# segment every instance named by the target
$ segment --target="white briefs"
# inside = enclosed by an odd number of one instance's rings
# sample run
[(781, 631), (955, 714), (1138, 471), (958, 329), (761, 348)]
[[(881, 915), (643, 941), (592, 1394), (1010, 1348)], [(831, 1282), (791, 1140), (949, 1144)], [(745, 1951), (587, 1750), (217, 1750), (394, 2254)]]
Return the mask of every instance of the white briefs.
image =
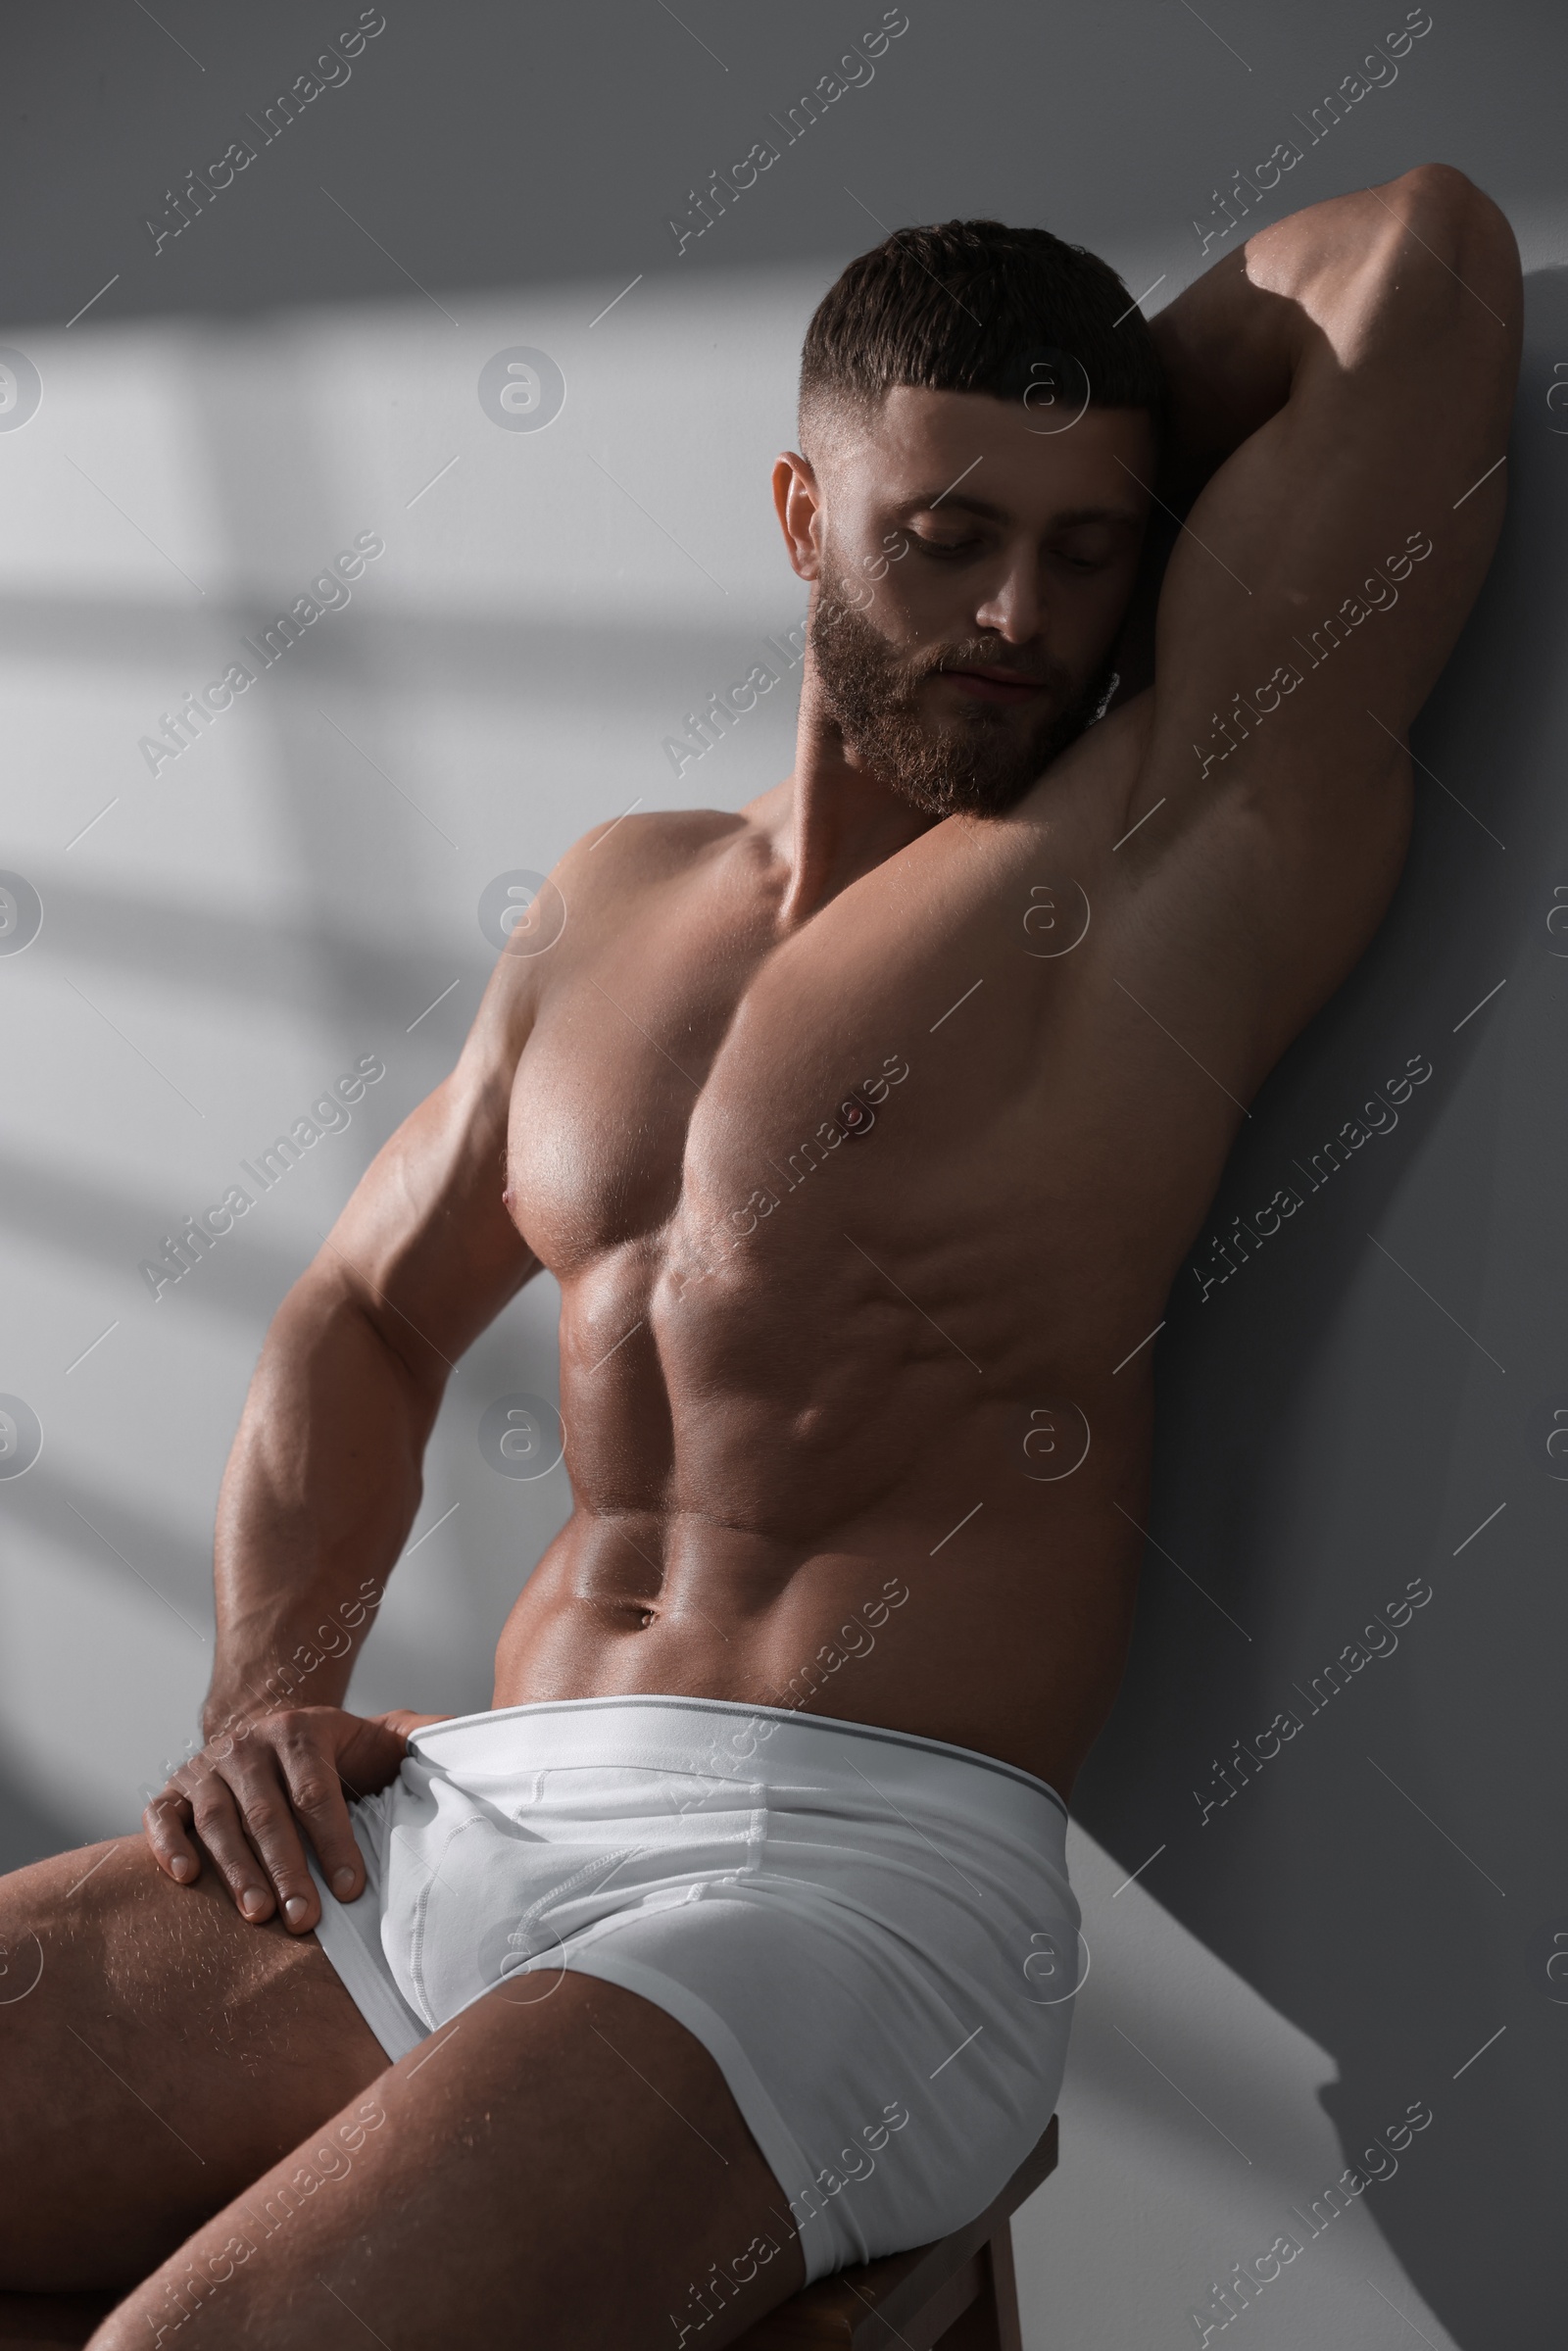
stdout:
[(1079, 1910), (1065, 1876), (1065, 1807), (1046, 1783), (995, 1758), (923, 1737), (799, 1712), (710, 1699), (635, 1695), (529, 1704), (451, 1719), (414, 1734), (397, 1781), (350, 1807), (368, 1881), (358, 1901), (340, 1905), (312, 1865), (323, 1907), (318, 1940), (393, 2062), (499, 1984), (514, 1998), (543, 1998), (568, 1968), (639, 1993), (682, 2023), (711, 2054), (788, 2201), (810, 2278), (943, 2236), (985, 2210), (1040, 2136), (1055, 2108), (1081, 1963)]

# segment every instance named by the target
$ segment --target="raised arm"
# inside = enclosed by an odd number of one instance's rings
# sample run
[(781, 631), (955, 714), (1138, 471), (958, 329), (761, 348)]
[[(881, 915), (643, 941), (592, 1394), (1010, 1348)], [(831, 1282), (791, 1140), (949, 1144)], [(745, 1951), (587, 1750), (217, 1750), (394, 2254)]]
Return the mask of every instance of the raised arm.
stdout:
[[(1171, 383), (1172, 426), (1158, 496), (1185, 516), (1160, 585), (1150, 728), (1127, 825), (1156, 808), (1130, 852), (1142, 868), (1203, 874), (1233, 901), (1222, 912), (1254, 949), (1259, 1004), (1275, 1004), (1304, 974), (1321, 990), (1361, 948), (1398, 870), (1407, 832), (1410, 765), (1403, 738), (1453, 646), (1496, 545), (1506, 495), (1505, 448), (1519, 363), (1522, 310), (1518, 253), (1504, 215), (1457, 170), (1426, 164), (1385, 184), (1311, 206), (1261, 231), (1195, 282), (1151, 323)], [(1258, 1039), (1265, 1067), (1281, 1040)]]
[(194, 1882), (204, 1844), (247, 1918), (264, 1920), (277, 1903), (296, 1932), (313, 1926), (319, 1911), (296, 1822), (304, 1822), (328, 1881), (357, 1895), (364, 1878), (339, 1781), (359, 1791), (384, 1785), (398, 1767), (413, 1715), (363, 1722), (340, 1711), (356, 1649), (368, 1627), (420, 1501), (422, 1453), (452, 1366), (538, 1266), (502, 1206), (504, 1150), (513, 1078), (531, 1023), (537, 963), (510, 951), (502, 956), (456, 1069), (383, 1146), (311, 1265), (284, 1299), (268, 1333), (221, 1487), (216, 1545), (217, 1659), (201, 1724), (207, 1744), (146, 1809), (147, 1834), (160, 1862), (177, 1881)]

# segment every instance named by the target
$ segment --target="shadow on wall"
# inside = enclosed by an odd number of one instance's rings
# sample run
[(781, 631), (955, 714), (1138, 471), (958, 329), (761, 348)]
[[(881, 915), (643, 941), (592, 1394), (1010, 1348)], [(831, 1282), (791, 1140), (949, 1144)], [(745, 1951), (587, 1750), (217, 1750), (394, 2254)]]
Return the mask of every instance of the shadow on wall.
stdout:
[[(1359, 968), (1271, 1079), (1236, 1151), (1193, 1263), (1180, 1275), (1161, 1346), (1159, 1433), (1139, 1626), (1121, 1699), (1074, 1795), (1084, 1824), (1189, 1930), (1337, 2058), (1341, 2080), (1325, 2100), (1349, 2163), (1417, 2099), (1436, 2121), (1365, 2201), (1412, 2278), (1459, 2342), (1488, 2342), (1504, 2305), (1512, 2343), (1556, 2341), (1561, 2292), (1540, 2256), (1561, 2205), (1560, 2118), (1568, 1986), (1547, 1977), (1552, 1950), (1568, 1951), (1568, 1872), (1560, 1838), (1562, 1551), (1568, 1486), (1547, 1438), (1568, 1424), (1568, 1363), (1537, 1301), (1568, 1273), (1554, 1170), (1568, 1148), (1561, 1070), (1568, 945), (1547, 920), (1568, 899), (1558, 686), (1566, 611), (1558, 556), (1568, 524), (1568, 416), (1545, 406), (1555, 360), (1568, 352), (1568, 272), (1532, 275), (1507, 522), (1492, 572), (1460, 646), (1414, 731), (1419, 808), (1409, 865), (1382, 933)], [(1416, 1056), (1434, 1073), (1384, 1113), (1375, 1099)], [(1352, 1120), (1383, 1125), (1335, 1164), (1322, 1146)], [(1260, 1241), (1256, 1212), (1285, 1186), (1301, 1204)], [(1443, 517), (1411, 514), (1441, 548)]]
[[(519, 15), (501, 0), (450, 0), (444, 8), (324, 10), (313, 0), (160, 24), (162, 13), (83, 0), (67, 41), (44, 0), (12, 0), (6, 27), (12, 78), (28, 96), (10, 116), (4, 170), (21, 215), (48, 187), (48, 228), (17, 237), (7, 257), (10, 318), (64, 321), (116, 272), (100, 316), (231, 315), (433, 288), (460, 313), (466, 288), (650, 275), (858, 250), (889, 203), (905, 219), (939, 218), (959, 178), (983, 190), (975, 210), (1039, 217), (1043, 142), (1066, 211), (1095, 184), (1102, 235), (1147, 220), (1150, 157), (1232, 148), (1238, 98), (1207, 67), (1204, 35), (1148, 0), (1113, 26), (1096, 14), (992, 0), (979, 49), (966, 13), (800, 0), (789, 10), (710, 11), (694, 26), (682, 11), (595, 0)], [(1145, 176), (1103, 169), (1103, 128), (1074, 93), (1115, 85), (1120, 131)], [(1321, 73), (1309, 32), (1283, 24), (1274, 40), (1303, 88)], [(1185, 120), (1171, 123), (1168, 73), (1189, 75)], [(955, 121), (954, 94), (972, 93), (973, 113)], [(1144, 71), (1122, 71), (1136, 43)], [(312, 71), (334, 38), (340, 56)]]

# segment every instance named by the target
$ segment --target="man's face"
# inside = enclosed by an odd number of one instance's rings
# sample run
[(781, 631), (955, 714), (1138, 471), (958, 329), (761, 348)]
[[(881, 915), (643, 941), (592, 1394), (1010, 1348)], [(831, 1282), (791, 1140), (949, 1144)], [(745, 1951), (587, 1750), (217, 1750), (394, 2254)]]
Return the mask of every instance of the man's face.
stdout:
[(1134, 586), (1155, 457), (1152, 419), (1142, 411), (1087, 408), (1072, 424), (1062, 404), (1040, 410), (979, 394), (897, 387), (867, 423), (845, 430), (781, 506), (799, 568), (816, 581), (809, 635), (818, 691), (851, 758), (925, 812), (940, 817), (960, 810), (993, 815), (1010, 807), (1093, 715), (1110, 681), (1109, 655)]

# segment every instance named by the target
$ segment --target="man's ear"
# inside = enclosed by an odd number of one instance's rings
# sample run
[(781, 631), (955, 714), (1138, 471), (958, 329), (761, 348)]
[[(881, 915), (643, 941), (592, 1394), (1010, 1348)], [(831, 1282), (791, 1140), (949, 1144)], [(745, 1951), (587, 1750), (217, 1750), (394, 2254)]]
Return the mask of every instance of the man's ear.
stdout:
[(773, 499), (793, 568), (802, 579), (813, 582), (819, 577), (822, 499), (816, 475), (808, 460), (795, 452), (785, 452), (777, 459), (772, 475)]

